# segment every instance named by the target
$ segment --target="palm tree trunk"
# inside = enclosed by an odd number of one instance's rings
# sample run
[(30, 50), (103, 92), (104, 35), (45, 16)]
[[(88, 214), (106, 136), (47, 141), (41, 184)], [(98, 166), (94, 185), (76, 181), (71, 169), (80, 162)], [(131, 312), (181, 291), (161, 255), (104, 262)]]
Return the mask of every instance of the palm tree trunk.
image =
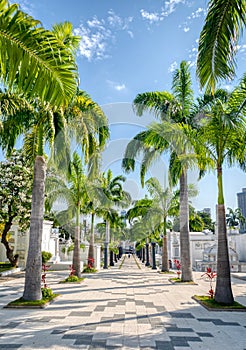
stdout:
[(231, 305), (234, 300), (231, 287), (230, 265), (228, 249), (228, 244), (226, 228), (226, 219), (224, 201), (223, 193), (222, 172), (222, 168), (218, 167), (217, 173), (218, 183), (218, 204), (217, 209), (218, 231), (217, 256), (217, 276), (215, 294), (215, 301), (229, 305)]
[(30, 222), (30, 230), (29, 247), (27, 260), (26, 264), (25, 283), (23, 298), (28, 301), (39, 300), (42, 298), (41, 287), (42, 260), (41, 253), (41, 249), (43, 229), (44, 203), (45, 188), (46, 166), (46, 162), (44, 156), (37, 156), (35, 160), (34, 171), (34, 178), (32, 194), (32, 206)]
[(106, 233), (104, 247), (104, 267), (103, 267), (104, 269), (108, 269), (108, 258), (109, 248), (110, 232), (110, 224), (109, 220), (106, 220)]
[(93, 212), (91, 215), (91, 229), (90, 242), (88, 254), (88, 264), (90, 259), (90, 263), (93, 268), (95, 266), (94, 247), (94, 221), (95, 215)]
[(167, 239), (166, 221), (166, 217), (164, 217), (164, 223), (163, 221), (164, 227), (163, 234), (162, 251), (162, 272), (170, 271), (169, 270), (168, 254)]
[(81, 278), (81, 274), (80, 249), (80, 205), (78, 205), (77, 209), (76, 218), (75, 237), (74, 243), (73, 260), (73, 267), (75, 271), (75, 275), (79, 278)]
[(184, 168), (180, 177), (180, 245), (181, 267), (182, 271), (181, 282), (193, 281), (192, 274), (191, 262), (190, 253), (190, 248), (189, 225), (189, 214), (188, 195), (187, 174)]

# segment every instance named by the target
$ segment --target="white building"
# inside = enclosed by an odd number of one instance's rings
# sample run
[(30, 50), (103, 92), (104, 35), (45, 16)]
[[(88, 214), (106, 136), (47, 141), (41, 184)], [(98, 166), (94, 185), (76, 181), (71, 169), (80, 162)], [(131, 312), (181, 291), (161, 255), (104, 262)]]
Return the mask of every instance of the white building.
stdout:
[[(216, 270), (217, 252), (217, 236), (211, 232), (207, 231), (208, 232), (190, 232), (190, 245), (191, 261), (193, 270), (202, 271), (206, 271), (206, 267), (210, 267), (214, 270)], [(232, 233), (231, 235), (229, 232), (228, 237), (229, 255), (231, 267), (231, 271), (238, 272), (246, 272), (246, 234)], [(180, 260), (180, 232), (170, 232), (168, 236), (168, 243), (169, 259), (174, 260)]]
[[(25, 267), (28, 252), (29, 240), (29, 231), (25, 232), (18, 231), (18, 225), (13, 224), (10, 231), (11, 236), (9, 240), (10, 245), (14, 250), (14, 254), (19, 254), (19, 267)], [(56, 235), (52, 228), (52, 222), (50, 221), (44, 220), (43, 225), (42, 251), (47, 251), (52, 253), (52, 260), (54, 261), (59, 258), (58, 233)], [(0, 261), (4, 261), (8, 262), (6, 255), (6, 250), (3, 244), (0, 244)]]

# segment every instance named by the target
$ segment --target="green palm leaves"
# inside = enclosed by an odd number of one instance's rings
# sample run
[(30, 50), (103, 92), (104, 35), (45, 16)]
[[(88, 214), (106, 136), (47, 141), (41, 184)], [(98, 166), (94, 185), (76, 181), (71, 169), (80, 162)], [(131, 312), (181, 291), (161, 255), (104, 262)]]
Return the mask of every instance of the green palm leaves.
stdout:
[(43, 101), (48, 101), (50, 104), (58, 106), (68, 102), (76, 91), (77, 83), (77, 69), (73, 55), (69, 49), (51, 32), (41, 27), (40, 22), (19, 10), (17, 4), (9, 5), (7, 0), (3, 0), (0, 4), (0, 76), (5, 86), (24, 93), (30, 97), (38, 96)]
[(198, 51), (197, 68), (197, 74), (202, 87), (206, 86), (208, 90), (215, 92), (217, 81), (224, 79), (233, 77), (234, 75), (236, 47), (240, 35), (246, 23), (246, 0), (210, 0), (205, 24), (200, 35)]

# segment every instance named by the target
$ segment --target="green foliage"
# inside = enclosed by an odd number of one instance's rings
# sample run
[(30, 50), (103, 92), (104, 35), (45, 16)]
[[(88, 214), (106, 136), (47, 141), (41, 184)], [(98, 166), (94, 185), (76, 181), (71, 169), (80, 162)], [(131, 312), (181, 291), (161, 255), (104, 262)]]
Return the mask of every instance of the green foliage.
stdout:
[(228, 209), (228, 214), (226, 214), (226, 222), (229, 227), (232, 228), (238, 227), (240, 223), (243, 224), (246, 222), (246, 220), (244, 216), (243, 217), (242, 212), (240, 208), (237, 208), (234, 210), (230, 208), (226, 208)]
[(29, 226), (31, 210), (32, 181), (33, 181), (32, 169), (26, 157), (21, 151), (14, 150), (10, 156), (4, 161), (0, 162), (0, 221), (6, 224), (8, 222), (12, 223), (14, 221), (18, 223), (21, 231), (26, 231)]
[(23, 92), (30, 97), (38, 97), (43, 101), (47, 101), (51, 104), (57, 106), (66, 104), (72, 98), (76, 91), (77, 85), (77, 68), (74, 55), (69, 48), (50, 31), (44, 29), (39, 21), (34, 19), (30, 16), (20, 10), (18, 4), (11, 4), (6, 0), (0, 1), (0, 26), (1, 30), (0, 35), (0, 64), (1, 68), (0, 73), (1, 79), (7, 88)]
[(51, 258), (52, 257), (52, 253), (46, 251), (42, 251), (42, 264), (46, 264)]
[[(53, 300), (60, 295), (58, 294), (53, 294), (52, 292), (48, 291), (49, 292), (44, 292), (47, 296), (42, 298), (41, 300), (36, 300), (32, 301), (26, 300), (22, 297), (11, 302), (6, 306), (8, 307), (23, 307), (21, 308), (30, 307), (43, 307), (49, 302)], [(43, 294), (43, 290), (42, 293)]]
[(87, 266), (84, 267), (83, 272), (84, 273), (93, 273), (97, 272), (97, 269), (93, 267), (91, 267), (87, 265)]
[(48, 299), (52, 298), (53, 294), (53, 293), (52, 289), (48, 288), (43, 288), (41, 289), (42, 293), (42, 298), (44, 299)]
[(197, 213), (201, 218), (203, 221), (204, 225), (204, 229), (210, 230), (210, 231), (214, 232), (215, 230), (215, 224), (211, 218), (211, 217), (208, 213), (200, 211), (197, 212)]
[(80, 282), (84, 280), (84, 278), (79, 278), (78, 276), (72, 275), (70, 276), (69, 276), (63, 281), (60, 283), (76, 283)]
[(197, 69), (197, 74), (200, 81), (201, 87), (207, 87), (207, 90), (214, 92), (217, 84), (219, 80), (230, 78), (234, 77), (235, 67), (235, 57), (238, 40), (246, 23), (245, 15), (246, 11), (246, 4), (245, 0), (241, 1), (235, 0), (211, 0), (209, 3), (208, 12), (206, 17), (204, 26), (200, 34), (198, 50)]
[(237, 310), (241, 310), (239, 309), (245, 310), (246, 308), (245, 306), (235, 301), (230, 305), (227, 305), (223, 303), (219, 303), (214, 300), (216, 299), (214, 299), (209, 296), (202, 296), (194, 295), (193, 299), (194, 299), (204, 306), (212, 309), (223, 310), (232, 310), (236, 309)]

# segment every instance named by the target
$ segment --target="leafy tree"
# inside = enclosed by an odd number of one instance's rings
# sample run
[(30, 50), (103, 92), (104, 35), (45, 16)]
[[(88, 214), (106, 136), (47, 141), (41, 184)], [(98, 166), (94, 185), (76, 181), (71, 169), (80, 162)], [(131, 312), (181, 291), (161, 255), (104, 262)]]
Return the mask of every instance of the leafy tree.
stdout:
[(14, 250), (9, 243), (8, 236), (10, 230), (13, 223), (17, 223), (20, 230), (24, 232), (29, 228), (31, 209), (31, 198), (33, 177), (31, 167), (26, 156), (20, 151), (13, 151), (11, 155), (4, 161), (0, 162), (0, 220), (2, 225), (1, 240), (6, 249), (6, 255), (12, 266), (18, 266), (18, 254), (14, 254)]
[(202, 232), (204, 229), (204, 223), (201, 217), (192, 206), (189, 206), (189, 222), (190, 230), (194, 232)]
[(200, 156), (199, 160), (202, 176), (206, 170), (215, 170), (217, 177), (217, 187), (218, 191), (217, 212), (218, 234), (217, 273), (215, 300), (220, 303), (229, 304), (233, 304), (233, 296), (231, 287), (230, 268), (227, 237), (223, 180), (223, 169), (225, 165), (230, 166), (238, 164), (244, 171), (246, 168), (246, 153), (245, 142), (246, 138), (245, 111), (245, 88), (242, 84), (231, 94), (223, 90), (216, 90), (214, 95), (206, 95), (200, 102), (200, 106), (204, 105), (204, 108), (200, 110), (204, 117), (201, 121), (201, 125), (198, 131), (197, 138), (196, 151)]
[(246, 0), (210, 0), (204, 26), (201, 32), (199, 40), (197, 64), (197, 74), (202, 87), (207, 86), (207, 90), (214, 92), (218, 81), (228, 78), (232, 79), (235, 73), (235, 55), (237, 51), (237, 47), (238, 41), (246, 23)]
[[(54, 32), (46, 30), (42, 27), (40, 22), (20, 10), (18, 4), (11, 4), (6, 0), (0, 1), (0, 62), (1, 68), (0, 73), (0, 77), (4, 85), (10, 91), (20, 92), (29, 97), (37, 97), (43, 102), (47, 102), (52, 105), (59, 106), (67, 104), (76, 92), (77, 84), (77, 67), (75, 61), (75, 57), (71, 51), (67, 49), (68, 45), (59, 39)], [(76, 40), (80, 39), (76, 36)]]
[(206, 229), (212, 231), (214, 234), (215, 228), (215, 224), (211, 218), (211, 217), (208, 213), (201, 211), (197, 211), (197, 213), (201, 218), (203, 221), (204, 225), (204, 229)]

